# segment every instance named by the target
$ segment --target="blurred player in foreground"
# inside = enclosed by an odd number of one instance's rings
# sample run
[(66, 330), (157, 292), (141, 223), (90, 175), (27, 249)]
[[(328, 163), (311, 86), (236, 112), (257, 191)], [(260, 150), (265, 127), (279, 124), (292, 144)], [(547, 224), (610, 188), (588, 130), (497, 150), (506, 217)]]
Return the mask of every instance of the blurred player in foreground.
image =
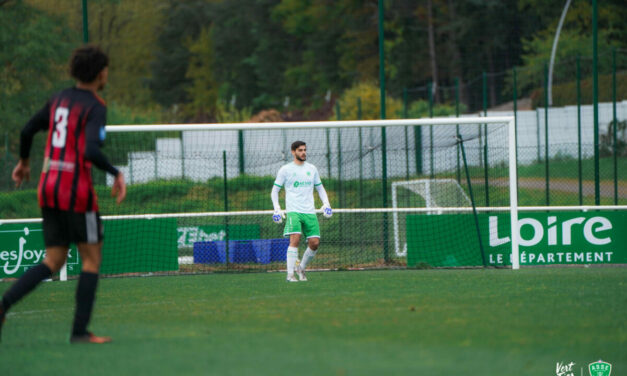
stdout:
[(66, 261), (70, 243), (76, 243), (83, 264), (76, 291), (76, 307), (70, 343), (104, 343), (112, 341), (110, 337), (99, 337), (86, 330), (92, 313), (99, 275), (103, 237), (103, 230), (91, 175), (91, 164), (115, 176), (111, 195), (116, 196), (118, 205), (126, 196), (125, 176), (111, 165), (100, 149), (105, 139), (106, 109), (105, 102), (96, 94), (107, 84), (108, 72), (108, 57), (97, 47), (88, 45), (75, 50), (70, 61), (70, 74), (77, 80), (77, 84), (54, 95), (45, 105), (22, 129), (20, 143), (20, 159), (12, 174), (17, 187), (30, 177), (29, 155), (34, 135), (40, 131), (47, 131), (47, 141), (38, 192), (38, 197), (43, 219), (43, 231), (46, 254), (44, 261), (26, 272), (6, 291), (0, 303), (0, 334), (7, 311), (41, 282), (60, 270)]

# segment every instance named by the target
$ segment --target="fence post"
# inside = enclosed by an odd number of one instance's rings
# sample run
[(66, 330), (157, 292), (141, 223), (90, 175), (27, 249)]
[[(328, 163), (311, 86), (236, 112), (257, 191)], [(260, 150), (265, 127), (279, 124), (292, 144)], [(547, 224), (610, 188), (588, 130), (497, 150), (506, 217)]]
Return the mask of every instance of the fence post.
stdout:
[[(337, 167), (338, 169), (338, 182), (339, 206), (342, 208), (346, 206), (343, 199), (342, 178), (342, 157), (341, 134), (341, 128), (337, 128), (337, 139), (338, 161)], [(338, 121), (342, 121), (341, 114), (341, 108), (338, 100), (336, 103), (336, 117)]]
[(537, 163), (540, 164), (542, 160), (541, 153), (541, 146), (540, 125), (540, 114), (538, 109), (536, 108), (535, 113), (536, 111), (536, 129), (537, 155)]
[(581, 82), (580, 61), (580, 57), (578, 54), (576, 61), (576, 84), (577, 106), (577, 121), (578, 143), (578, 185), (579, 201), (579, 205), (583, 205), (582, 173), (582, 146), (581, 123)]
[(548, 123), (548, 66), (545, 62), (544, 69), (544, 88), (545, 120), (545, 183), (545, 187), (546, 193), (545, 202), (546, 206), (550, 206), (550, 194), (549, 171), (549, 146)]
[[(131, 155), (128, 155), (129, 176), (128, 183), (129, 185), (133, 184), (133, 159)], [(130, 152), (129, 154), (131, 154)]]
[[(514, 122), (514, 132), (516, 136), (515, 144), (516, 166), (518, 166), (518, 148), (517, 117), (517, 71), (515, 65), (513, 68), (513, 100)], [(518, 173), (516, 176), (516, 185), (517, 185), (516, 189), (518, 189)]]
[(181, 134), (181, 159), (182, 175), (182, 179), (184, 180), (186, 175), (185, 172), (185, 146), (183, 134)]
[(612, 97), (613, 119), (613, 163), (614, 185), (614, 205), (618, 205), (618, 190), (617, 157), (617, 133), (618, 123), (617, 119), (616, 98), (616, 49), (615, 46), (612, 50)]
[[(223, 150), (223, 189), (224, 209), (225, 213), (229, 211), (228, 200), (228, 184), (227, 167), (226, 150)], [(226, 214), (224, 218), (225, 228), (225, 241), (226, 263), (226, 267), (228, 271), (229, 267), (229, 218)]]
[[(359, 203), (360, 207), (363, 207), (363, 133), (362, 126), (358, 128), (359, 134)], [(357, 120), (361, 120), (362, 116), (361, 98), (359, 96), (357, 99)]]
[(599, 124), (598, 101), (598, 45), (597, 41), (598, 37), (597, 24), (597, 19), (598, 11), (597, 0), (592, 0), (592, 9), (593, 13), (592, 17), (593, 35), (593, 108), (594, 130), (594, 163), (595, 185), (595, 205), (600, 205), (600, 188), (599, 165)]
[(245, 164), (244, 143), (244, 139), (243, 130), (239, 130), (238, 133), (238, 138), (239, 160), (239, 174), (241, 175), (245, 174)]
[[(461, 186), (461, 176), (460, 153), (460, 148), (459, 143), (456, 149), (456, 177), (457, 181)], [(459, 78), (455, 76), (455, 113), (457, 118), (459, 118), (459, 82)], [(456, 134), (460, 135), (459, 134), (459, 124), (456, 124)]]
[[(433, 179), (435, 174), (434, 169), (434, 154), (433, 145), (433, 125), (429, 125), (429, 134), (430, 144), (429, 148), (430, 154), (430, 178)], [(429, 118), (433, 118), (433, 82), (429, 82), (428, 87), (429, 112)]]
[(331, 166), (331, 159), (330, 138), (330, 130), (329, 128), (325, 128), (326, 140), (326, 147), (327, 151), (326, 155), (327, 159), (327, 165), (328, 177), (332, 179)]
[[(408, 128), (406, 125), (404, 128), (405, 145), (405, 149), (406, 175), (406, 180), (409, 180), (410, 173), (409, 172), (410, 168), (409, 167), (409, 149), (408, 132)], [(403, 88), (403, 118), (407, 120), (407, 88)]]
[[(379, 65), (380, 85), (381, 117), (382, 121), (386, 119), (385, 83), (385, 61), (384, 38), (384, 0), (378, 0), (378, 24), (379, 46)], [(387, 208), (388, 204), (387, 179), (387, 145), (386, 128), (382, 126), (381, 130), (382, 152), (382, 184), (383, 196), (382, 200), (383, 208)], [(389, 262), (388, 225), (387, 221), (388, 217), (387, 211), (383, 215), (384, 259), (386, 263)]]
[[(485, 198), (486, 206), (490, 206), (489, 191), (489, 171), (488, 148), (488, 138), (487, 123), (484, 123), (484, 134), (485, 136), (483, 148), (484, 147), (483, 153), (484, 155), (484, 176), (485, 194)], [(484, 70), (482, 73), (482, 98), (483, 116), (487, 118), (487, 75)]]
[(83, 28), (83, 41), (86, 45), (89, 41), (88, 20), (88, 13), (87, 0), (82, 0), (82, 4)]

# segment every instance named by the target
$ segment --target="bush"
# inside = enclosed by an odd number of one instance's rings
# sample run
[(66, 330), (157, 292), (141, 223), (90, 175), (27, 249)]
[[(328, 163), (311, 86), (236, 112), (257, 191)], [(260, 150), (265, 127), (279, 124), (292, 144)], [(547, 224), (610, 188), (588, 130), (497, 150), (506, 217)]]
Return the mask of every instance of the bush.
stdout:
[[(375, 83), (369, 82), (362, 82), (345, 91), (339, 99), (340, 112), (342, 120), (355, 120), (359, 119), (358, 109), (358, 101), (361, 101), (361, 120), (376, 120), (381, 118), (380, 107), (380, 89)], [(402, 111), (402, 104), (400, 100), (387, 95), (386, 100), (386, 117), (390, 119), (397, 119), (401, 117)], [(337, 120), (336, 106), (331, 120)]]

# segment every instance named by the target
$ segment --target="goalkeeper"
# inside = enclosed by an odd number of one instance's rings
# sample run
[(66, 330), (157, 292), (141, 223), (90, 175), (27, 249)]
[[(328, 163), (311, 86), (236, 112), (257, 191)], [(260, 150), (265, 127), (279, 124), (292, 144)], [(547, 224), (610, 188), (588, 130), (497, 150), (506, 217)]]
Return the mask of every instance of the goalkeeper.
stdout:
[[(294, 158), (292, 163), (287, 164), (279, 169), (271, 194), (274, 211), (273, 219), (275, 223), (280, 223), (286, 218), (284, 236), (290, 239), (289, 246), (287, 250), (287, 282), (307, 281), (305, 270), (308, 264), (316, 254), (320, 241), (320, 232), (318, 220), (315, 213), (313, 190), (314, 186), (323, 204), (322, 210), (324, 217), (328, 218), (332, 216), (332, 212), (326, 192), (322, 184), (317, 168), (313, 165), (306, 162), (306, 143), (302, 141), (294, 141), (291, 146), (291, 152)], [(302, 233), (306, 236), (308, 246), (299, 265), (295, 266), (298, 258), (298, 248)], [(286, 191), (286, 209), (287, 217), (281, 209), (279, 201), (279, 192), (284, 186)], [(294, 272), (298, 275), (299, 280), (295, 278)]]

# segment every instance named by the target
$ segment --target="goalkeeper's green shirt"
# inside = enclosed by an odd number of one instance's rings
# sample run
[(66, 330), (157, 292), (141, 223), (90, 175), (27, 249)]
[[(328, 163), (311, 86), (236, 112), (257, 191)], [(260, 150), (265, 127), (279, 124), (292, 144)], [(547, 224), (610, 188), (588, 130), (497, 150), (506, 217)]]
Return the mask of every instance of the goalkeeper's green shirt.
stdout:
[(286, 194), (286, 212), (293, 212), (311, 214), (315, 214), (313, 191), (314, 187), (322, 184), (317, 168), (312, 164), (305, 162), (300, 166), (292, 162), (280, 168), (274, 184), (281, 188), (285, 188)]

